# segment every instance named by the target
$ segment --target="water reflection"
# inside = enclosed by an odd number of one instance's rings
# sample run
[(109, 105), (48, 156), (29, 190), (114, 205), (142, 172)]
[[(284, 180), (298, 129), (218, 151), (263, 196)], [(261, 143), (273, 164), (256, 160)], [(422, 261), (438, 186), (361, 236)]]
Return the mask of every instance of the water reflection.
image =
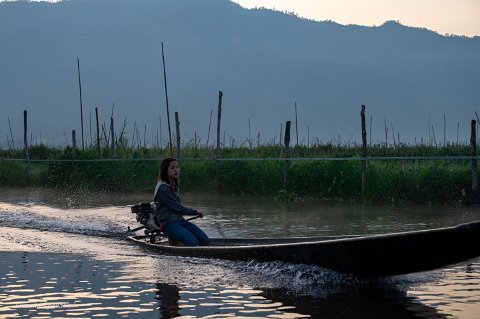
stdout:
[[(103, 317), (165, 318), (182, 316), (186, 318), (221, 317), (299, 318), (307, 316), (325, 318), (442, 318), (454, 316), (460, 318), (476, 318), (480, 310), (480, 260), (476, 259), (471, 266), (461, 265), (420, 276), (402, 277), (396, 281), (368, 284), (351, 282), (349, 277), (331, 278), (331, 274), (311, 267), (304, 268), (297, 266), (290, 268), (274, 263), (225, 263), (221, 261), (185, 259), (146, 254), (144, 250), (128, 243), (120, 235), (135, 219), (125, 205), (150, 200), (151, 194), (67, 194), (60, 191), (16, 190), (0, 193), (0, 319), (18, 316), (45, 318), (56, 317), (73, 317), (80, 318)], [(375, 233), (448, 226), (480, 218), (480, 208), (396, 206), (389, 204), (367, 205), (317, 202), (283, 203), (261, 198), (184, 194), (184, 203), (206, 212), (206, 218), (197, 221), (211, 237), (272, 237)]]
[(143, 306), (149, 302), (154, 290), (143, 283), (133, 282), (127, 285), (113, 281), (119, 276), (120, 265), (116, 263), (104, 263), (92, 260), (84, 256), (74, 255), (32, 253), (12, 253), (0, 252), (0, 306), (0, 318), (26, 317), (33, 318), (69, 317), (86, 318), (102, 316), (115, 317), (140, 314), (153, 311), (151, 304), (147, 307)]
[(422, 304), (416, 298), (407, 296), (405, 291), (398, 290), (391, 286), (376, 286), (362, 287), (358, 289), (337, 294), (320, 296), (306, 295), (284, 288), (265, 288), (259, 289), (230, 287), (226, 288), (213, 287), (200, 289), (179, 289), (176, 285), (157, 283), (157, 298), (159, 306), (159, 318), (164, 319), (177, 317), (186, 318), (204, 318), (211, 317), (214, 313), (216, 318), (236, 318), (240, 317), (273, 318), (350, 318), (354, 319), (373, 318), (384, 318), (395, 319), (414, 318), (433, 319), (448, 318), (449, 316), (439, 313), (435, 308)]
[[(43, 318), (62, 317), (88, 318), (97, 317), (172, 318), (231, 318), (235, 317), (250, 318), (387, 318), (391, 319), (410, 318), (446, 318), (455, 315), (462, 318), (475, 318), (480, 300), (479, 263), (454, 267), (431, 274), (423, 274), (372, 281), (341, 282), (337, 283), (317, 281), (305, 289), (275, 282), (275, 278), (271, 278), (272, 285), (267, 287), (269, 280), (265, 278), (256, 281), (252, 275), (262, 276), (253, 269), (244, 270), (240, 267), (234, 270), (228, 263), (223, 266), (204, 263), (198, 264), (175, 258), (154, 258), (155, 262), (141, 267), (155, 267), (160, 270), (151, 277), (145, 276), (145, 272), (135, 270), (136, 265), (129, 259), (124, 262), (93, 259), (83, 255), (20, 252), (0, 252), (0, 318), (27, 317)], [(207, 283), (207, 279), (213, 276), (208, 271), (219, 271), (224, 267), (224, 275), (231, 279), (218, 282), (218, 278)], [(256, 282), (261, 286), (251, 285)], [(344, 280), (352, 280), (345, 276)]]
[(285, 306), (283, 302), (268, 299), (263, 296), (263, 291), (259, 289), (254, 289), (246, 287), (241, 288), (231, 287), (206, 287), (199, 289), (185, 288), (179, 289), (176, 285), (161, 283), (157, 283), (157, 296), (159, 307), (159, 318), (163, 319), (179, 317), (184, 318), (205, 318), (210, 317), (214, 314), (216, 318), (236, 318), (240, 317), (275, 318), (304, 318), (311, 317), (308, 310), (303, 314), (295, 313), (295, 306)]
[(179, 305), (178, 303), (180, 299), (179, 289), (175, 285), (171, 285), (167, 284), (157, 283), (156, 286), (157, 290), (156, 299), (158, 300), (159, 318), (163, 319), (174, 318), (179, 315)]
[(407, 296), (407, 293), (389, 285), (385, 285), (367, 286), (352, 290), (325, 296), (321, 298), (310, 295), (306, 295), (300, 296), (294, 292), (283, 289), (265, 289), (262, 294), (266, 298), (278, 300), (286, 304), (294, 304), (298, 312), (304, 312), (312, 314), (312, 317), (319, 318), (345, 318), (358, 319), (369, 318), (373, 319), (377, 318), (382, 319), (386, 318), (393, 319), (416, 318), (431, 319), (448, 318), (449, 316), (438, 313), (434, 307), (427, 306), (421, 303), (415, 298)]

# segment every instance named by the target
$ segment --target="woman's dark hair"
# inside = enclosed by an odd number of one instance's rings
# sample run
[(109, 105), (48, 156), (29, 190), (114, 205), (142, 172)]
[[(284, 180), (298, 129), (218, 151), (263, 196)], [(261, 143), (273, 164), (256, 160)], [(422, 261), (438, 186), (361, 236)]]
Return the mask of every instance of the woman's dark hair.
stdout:
[[(165, 158), (161, 163), (160, 165), (160, 169), (158, 178), (159, 182), (161, 180), (165, 182), (170, 184), (170, 180), (168, 176), (168, 170), (170, 163), (178, 160), (175, 158)], [(175, 183), (174, 187), (178, 186), (178, 180), (176, 177), (173, 182)]]

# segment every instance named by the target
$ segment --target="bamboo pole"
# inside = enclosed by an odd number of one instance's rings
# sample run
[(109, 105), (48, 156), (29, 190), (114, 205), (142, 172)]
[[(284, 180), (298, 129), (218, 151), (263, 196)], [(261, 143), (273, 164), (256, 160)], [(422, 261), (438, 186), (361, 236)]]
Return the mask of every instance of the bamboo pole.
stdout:
[(290, 135), (290, 133), (291, 121), (287, 121), (286, 123), (284, 140), (285, 152), (284, 176), (284, 188), (285, 192), (287, 190), (288, 182), (288, 177), (289, 157)]
[(220, 147), (221, 143), (220, 139), (221, 127), (221, 120), (222, 104), (223, 92), (219, 90), (218, 103), (217, 122), (217, 142), (216, 157), (218, 160), (221, 156), (220, 155)]
[(114, 121), (114, 120), (113, 116), (112, 118), (111, 116), (110, 126), (111, 138), (111, 146), (112, 158), (114, 159), (116, 158), (115, 141)]
[(362, 197), (364, 196), (366, 179), (366, 169), (367, 147), (367, 136), (366, 132), (365, 113), (365, 105), (361, 105), (361, 120), (362, 142), (362, 164), (361, 168), (362, 190), (361, 188), (362, 193)]
[(29, 159), (28, 140), (28, 127), (27, 114), (27, 110), (24, 110), (24, 149), (25, 159), (28, 163)]
[(78, 79), (79, 85), (80, 101), (81, 125), (82, 143), (82, 150), (84, 150), (84, 135), (83, 116), (83, 107), (82, 96), (81, 79), (80, 70), (79, 59), (77, 56), (77, 61)]
[(176, 132), (176, 156), (177, 160), (180, 160), (180, 145), (181, 141), (180, 134), (180, 128), (179, 113), (177, 112), (175, 112), (175, 116)]
[(101, 156), (100, 147), (100, 137), (99, 122), (98, 109), (96, 106), (95, 110), (96, 116), (96, 142), (98, 158), (102, 157)]
[(72, 130), (72, 158), (75, 159), (76, 159), (77, 152), (76, 139), (76, 130)]
[(432, 127), (430, 117), (429, 115), (428, 120), (428, 142), (429, 146), (432, 146), (433, 142), (432, 144), (432, 136), (431, 129)]
[(477, 147), (476, 134), (477, 136), (476, 128), (476, 124), (477, 126), (476, 120), (472, 120), (471, 123), (471, 137), (470, 141), (471, 147), (471, 158), (472, 156), (471, 163), (472, 181), (472, 185), (471, 202), (473, 203), (477, 203), (478, 201), (478, 178), (476, 152)]
[(161, 42), (162, 52), (163, 69), (164, 79), (165, 96), (166, 100), (167, 117), (169, 136), (169, 143), (170, 155), (172, 158), (173, 154), (173, 149), (172, 140), (171, 129), (169, 111), (168, 93), (167, 86), (166, 70), (164, 52), (163, 42)]

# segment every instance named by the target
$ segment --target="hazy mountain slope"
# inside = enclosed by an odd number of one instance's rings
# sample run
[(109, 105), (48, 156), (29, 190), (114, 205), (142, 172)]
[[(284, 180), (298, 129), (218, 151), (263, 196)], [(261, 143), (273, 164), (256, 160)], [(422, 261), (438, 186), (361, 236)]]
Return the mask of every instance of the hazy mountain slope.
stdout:
[[(73, 128), (80, 134), (80, 112), (76, 58), (80, 57), (84, 110), (85, 136), (89, 135), (89, 118), (94, 115), (94, 107), (100, 107), (102, 121), (107, 121), (115, 101), (115, 118), (119, 127), (126, 116), (128, 136), (132, 136), (134, 122), (143, 129), (146, 124), (150, 140), (156, 133), (162, 116), (162, 135), (166, 137), (165, 106), (161, 52), (161, 41), (165, 46), (171, 119), (174, 111), (180, 111), (182, 138), (192, 139), (195, 131), (206, 142), (210, 109), (216, 111), (218, 90), (224, 91), (223, 131), (229, 136), (242, 139), (248, 136), (248, 118), (252, 124), (252, 136), (260, 132), (264, 139), (279, 138), (280, 123), (294, 119), (294, 101), (298, 104), (301, 139), (306, 137), (309, 124), (311, 137), (327, 140), (341, 136), (344, 141), (360, 140), (359, 110), (361, 104), (367, 104), (367, 118), (373, 117), (373, 140), (384, 140), (384, 119), (405, 139), (428, 138), (428, 122), (435, 126), (438, 141), (443, 135), (443, 113), (447, 114), (447, 132), (451, 140), (456, 140), (457, 121), (461, 123), (461, 140), (469, 139), (468, 127), (480, 100), (480, 38), (448, 38), (424, 29), (408, 28), (392, 21), (380, 27), (343, 26), (330, 22), (314, 22), (267, 10), (246, 10), (226, 0), (74, 0), (57, 4), (35, 3), (0, 3), (0, 112), (2, 116), (0, 145), (6, 145), (7, 117), (12, 120), (15, 138), (21, 140), (22, 110), (29, 109), (32, 134), (53, 141), (69, 139)], [(210, 141), (214, 140), (212, 129)]]

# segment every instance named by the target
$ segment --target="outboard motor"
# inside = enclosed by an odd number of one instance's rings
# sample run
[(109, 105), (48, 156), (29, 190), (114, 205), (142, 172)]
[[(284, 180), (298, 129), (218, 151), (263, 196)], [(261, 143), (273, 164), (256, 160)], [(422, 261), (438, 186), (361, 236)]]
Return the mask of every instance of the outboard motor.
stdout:
[(136, 221), (140, 223), (143, 226), (131, 230), (129, 227), (129, 232), (133, 232), (140, 229), (145, 228), (145, 234), (150, 236), (150, 242), (155, 243), (155, 236), (161, 234), (160, 226), (157, 221), (155, 216), (156, 214), (156, 202), (151, 202), (149, 203), (140, 203), (131, 207), (131, 212), (136, 214)]

